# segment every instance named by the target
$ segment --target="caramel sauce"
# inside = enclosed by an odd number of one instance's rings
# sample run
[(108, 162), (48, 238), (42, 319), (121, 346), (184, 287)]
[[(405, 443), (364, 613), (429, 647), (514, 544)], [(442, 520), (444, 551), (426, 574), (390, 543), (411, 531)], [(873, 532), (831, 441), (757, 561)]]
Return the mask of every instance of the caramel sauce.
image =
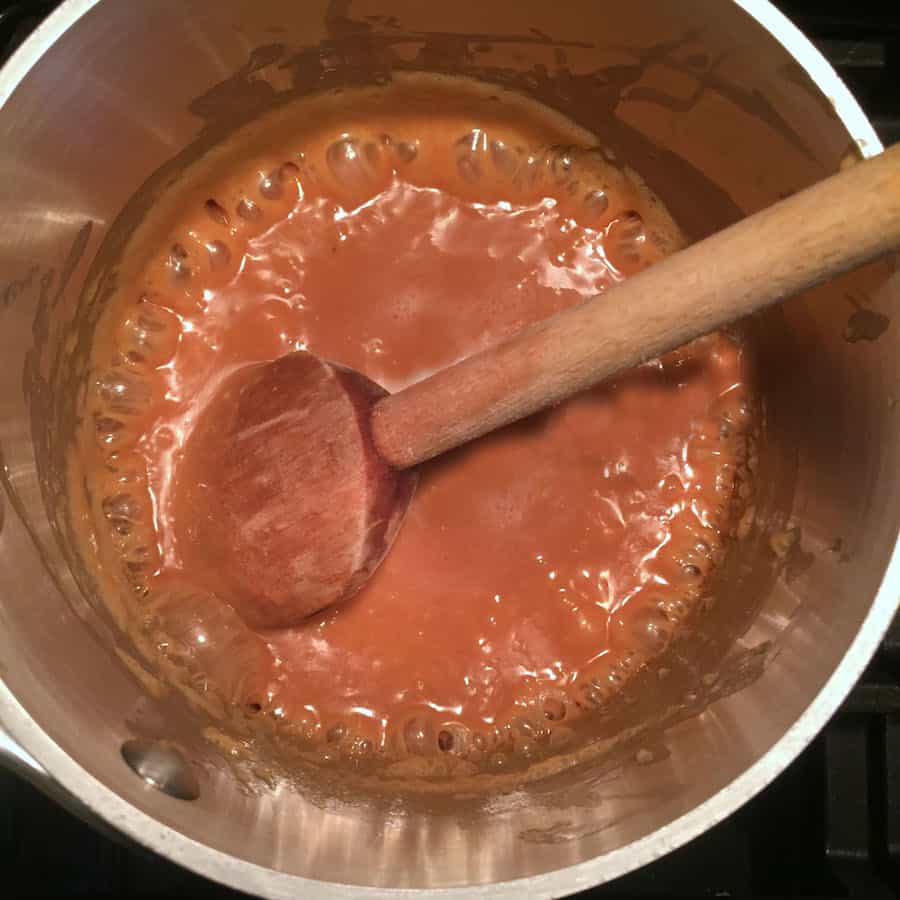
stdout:
[(635, 174), (616, 166), (575, 126), (532, 104), (475, 94), (470, 86), (402, 86), (335, 98), (313, 115), (283, 116), (263, 147), (259, 137), (204, 161), (171, 194), (123, 258), (121, 284), (99, 327), (79, 461), (90, 483), (99, 540), (111, 549), (131, 590), (132, 626), (152, 636), (159, 653), (192, 671), (193, 682), (332, 755), (373, 758), (452, 753), (479, 763), (511, 751), (526, 756), (560, 724), (601, 709), (639, 668), (661, 653), (694, 610), (731, 527), (753, 404), (746, 351), (730, 336), (713, 334), (555, 408), (423, 466), (417, 494), (390, 556), (358, 596), (286, 632), (254, 633), (232, 611), (192, 522), (190, 479), (202, 478), (202, 460), (187, 460), (192, 426), (221, 381), (240, 367), (302, 349), (353, 367), (393, 392), (534, 322), (610, 288), (680, 246), (681, 237), (662, 206)]

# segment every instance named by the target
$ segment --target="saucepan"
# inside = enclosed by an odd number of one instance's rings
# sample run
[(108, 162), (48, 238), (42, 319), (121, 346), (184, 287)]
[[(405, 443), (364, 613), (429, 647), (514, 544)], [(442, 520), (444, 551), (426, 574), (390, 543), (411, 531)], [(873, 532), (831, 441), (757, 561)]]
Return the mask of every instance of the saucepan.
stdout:
[(741, 527), (706, 624), (702, 652), (682, 654), (649, 706), (639, 697), (602, 737), (607, 748), (546, 778), (467, 791), (361, 787), (341, 779), (285, 778), (211, 735), (209, 723), (163, 687), (106, 615), (69, 536), (64, 467), (82, 358), (104, 296), (100, 289), (121, 235), (189, 160), (253, 117), (302, 93), (388, 80), (399, 70), (459, 73), (523, 92), (575, 119), (641, 172), (691, 237), (697, 239), (882, 148), (851, 94), (809, 41), (767, 2), (636, 0), (620, 5), (576, 0), (461, 0), (448, 4), (382, 0), (68, 0), (32, 35), (0, 73), (0, 672), (4, 759), (75, 810), (208, 877), (263, 896), (386, 894), (402, 887), (423, 892), (564, 895), (614, 878), (679, 846), (722, 819), (767, 785), (823, 727), (859, 676), (895, 612), (900, 573), (896, 547), (900, 517), (900, 363), (893, 320), (900, 302), (897, 260), (879, 262), (747, 323), (759, 345), (759, 377), (765, 412), (753, 513)]

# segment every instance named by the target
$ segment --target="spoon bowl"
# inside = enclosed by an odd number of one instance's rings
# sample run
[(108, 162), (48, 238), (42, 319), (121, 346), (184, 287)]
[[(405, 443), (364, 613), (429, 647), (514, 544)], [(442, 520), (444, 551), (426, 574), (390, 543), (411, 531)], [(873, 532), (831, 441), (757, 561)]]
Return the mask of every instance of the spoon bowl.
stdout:
[(387, 392), (363, 375), (300, 350), (268, 363), (246, 367), (231, 375), (202, 414), (187, 444), (182, 472), (195, 522), (192, 532), (222, 595), (251, 627), (262, 630), (295, 626), (325, 607), (349, 598), (364, 584), (390, 548), (414, 492), (417, 477), (415, 471), (394, 469), (376, 451), (369, 428), (371, 409)]

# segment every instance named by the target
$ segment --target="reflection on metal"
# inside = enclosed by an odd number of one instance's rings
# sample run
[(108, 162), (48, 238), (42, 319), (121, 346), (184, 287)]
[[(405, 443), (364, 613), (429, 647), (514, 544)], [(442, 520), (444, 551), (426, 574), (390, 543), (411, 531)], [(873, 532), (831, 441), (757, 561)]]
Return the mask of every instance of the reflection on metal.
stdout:
[[(6, 768), (33, 783), (38, 784), (43, 780), (47, 780), (47, 774), (36, 760), (22, 748), (8, 735), (0, 727), (0, 765)], [(0, 497), (0, 510), (2, 510), (2, 497)]]
[(199, 796), (199, 785), (190, 765), (176, 748), (162, 742), (140, 739), (132, 739), (123, 743), (121, 750), (122, 757), (128, 766), (149, 785), (166, 794), (175, 798), (189, 801), (196, 800)]

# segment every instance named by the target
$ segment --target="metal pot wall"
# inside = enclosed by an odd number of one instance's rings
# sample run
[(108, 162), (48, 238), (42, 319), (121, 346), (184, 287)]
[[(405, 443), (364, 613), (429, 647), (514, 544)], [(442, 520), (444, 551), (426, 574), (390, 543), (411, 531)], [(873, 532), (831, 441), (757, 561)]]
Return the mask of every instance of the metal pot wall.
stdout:
[[(714, 652), (654, 713), (654, 721), (609, 755), (514, 790), (465, 796), (366, 792), (313, 780), (269, 784), (245, 775), (202, 736), (203, 722), (147, 677), (87, 584), (66, 533), (62, 463), (70, 420), (73, 336), (89, 332), (93, 312), (85, 281), (99, 277), (115, 247), (104, 241), (114, 221), (127, 222), (192, 157), (240, 124), (296, 94), (383, 79), (400, 68), (461, 73), (513, 87), (554, 106), (596, 133), (644, 175), (692, 237), (702, 236), (881, 147), (856, 103), (812, 45), (766, 2), (636, 0), (615, 6), (576, 0), (423, 4), (402, 0), (129, 0), (68, 0), (0, 71), (0, 477), (0, 718), (5, 758), (61, 799), (188, 867), (244, 890), (269, 896), (381, 893), (397, 889), (491, 892), (491, 896), (562, 895), (609, 880), (682, 844), (727, 815), (774, 778), (826, 722), (862, 671), (895, 611), (900, 565), (895, 549), (900, 516), (898, 362), (891, 319), (900, 301), (900, 279), (893, 261), (873, 265), (751, 324), (761, 341), (767, 420), (755, 522), (737, 550), (709, 624)], [(148, 786), (123, 759), (123, 743), (130, 748), (174, 748), (198, 782), (167, 793)]]

